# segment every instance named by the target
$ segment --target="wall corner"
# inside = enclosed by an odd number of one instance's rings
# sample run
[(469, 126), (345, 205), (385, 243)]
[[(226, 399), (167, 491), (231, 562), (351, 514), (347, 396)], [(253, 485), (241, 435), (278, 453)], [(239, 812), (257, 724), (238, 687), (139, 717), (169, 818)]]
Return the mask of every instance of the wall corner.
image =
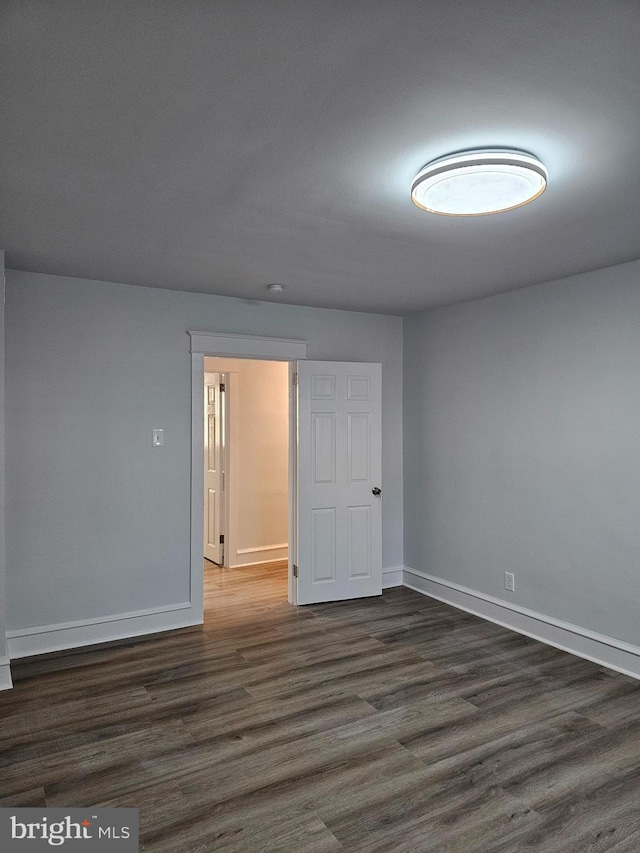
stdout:
[(7, 654), (6, 627), (6, 568), (5, 523), (6, 512), (5, 501), (5, 340), (4, 336), (5, 324), (5, 252), (0, 249), (0, 690), (12, 687), (10, 666)]

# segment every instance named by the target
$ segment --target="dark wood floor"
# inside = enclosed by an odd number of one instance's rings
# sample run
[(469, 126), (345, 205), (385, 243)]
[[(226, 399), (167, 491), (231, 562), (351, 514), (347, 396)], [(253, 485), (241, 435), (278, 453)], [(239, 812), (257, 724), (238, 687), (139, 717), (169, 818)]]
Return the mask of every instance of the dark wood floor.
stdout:
[(225, 570), (208, 567), (205, 629), (190, 629), (138, 642), (15, 663), (15, 689), (0, 694), (0, 806), (139, 806), (144, 851), (323, 853), (333, 851), (477, 853), (513, 851), (638, 853), (640, 849), (640, 684), (399, 587), (379, 598), (296, 609), (287, 604), (285, 568)]

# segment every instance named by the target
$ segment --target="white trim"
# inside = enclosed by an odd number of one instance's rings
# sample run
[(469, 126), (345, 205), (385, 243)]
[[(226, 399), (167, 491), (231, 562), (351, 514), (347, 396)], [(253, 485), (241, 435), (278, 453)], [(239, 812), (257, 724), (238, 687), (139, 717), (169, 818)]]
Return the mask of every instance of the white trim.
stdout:
[(288, 550), (286, 547), (279, 552), (257, 551), (250, 557), (243, 558), (237, 556), (229, 565), (229, 569), (235, 569), (249, 566), (273, 563), (280, 563), (288, 560)]
[(403, 585), (403, 566), (395, 566), (397, 567), (385, 568), (382, 572), (382, 590)]
[(7, 632), (7, 639), (9, 656), (12, 660), (18, 658), (74, 648), (115, 640), (119, 640), (201, 624), (202, 620), (189, 602), (86, 620), (20, 629)]
[[(224, 478), (224, 486), (222, 500), (222, 509), (223, 519), (221, 532), (225, 537), (225, 542), (223, 550), (223, 567), (227, 567), (232, 544), (231, 525), (230, 521), (232, 516), (231, 509), (230, 469), (231, 461), (231, 435), (229, 427), (231, 420), (231, 410), (232, 388), (238, 376), (230, 371), (223, 371), (220, 375), (225, 384), (225, 391), (222, 396), (223, 400), (223, 446), (222, 451)], [(237, 460), (233, 463), (237, 465)]]
[(254, 547), (241, 549), (237, 549), (237, 554), (245, 554), (261, 552), (270, 551), (288, 548), (288, 543), (283, 543), (279, 544)]
[(204, 565), (203, 552), (204, 530), (204, 398), (203, 392), (205, 368), (203, 354), (193, 353), (191, 385), (192, 396), (191, 445), (191, 509), (190, 570), (190, 599), (197, 622), (204, 622)]
[(410, 567), (404, 567), (404, 586), (522, 634), (605, 667), (640, 680), (640, 648), (625, 642), (520, 606)]
[(9, 658), (0, 658), (0, 691), (11, 689), (13, 685), (11, 674), (10, 663)]
[(252, 556), (243, 557), (241, 551), (237, 551), (229, 562), (229, 569), (239, 569), (245, 566), (257, 566), (263, 563), (281, 563), (289, 558), (289, 550), (285, 544), (278, 551), (270, 550), (267, 548), (250, 548), (246, 551)]
[(191, 352), (217, 356), (232, 356), (250, 358), (260, 358), (280, 360), (306, 359), (308, 341), (297, 339), (263, 337), (200, 331), (188, 331), (191, 338)]
[(297, 383), (298, 367), (298, 361), (292, 361), (289, 365), (289, 469), (288, 473), (289, 505), (289, 521), (288, 574), (288, 602), (293, 605), (297, 605), (297, 579), (294, 575), (294, 566), (297, 562), (297, 547), (298, 539), (297, 516), (298, 494), (298, 387)]

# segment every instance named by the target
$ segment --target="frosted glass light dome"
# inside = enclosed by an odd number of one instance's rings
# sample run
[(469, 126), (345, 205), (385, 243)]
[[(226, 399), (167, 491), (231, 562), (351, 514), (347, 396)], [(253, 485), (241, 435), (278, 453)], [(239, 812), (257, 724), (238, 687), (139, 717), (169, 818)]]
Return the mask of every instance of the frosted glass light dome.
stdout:
[(424, 166), (414, 178), (411, 187), (411, 198), (414, 204), (425, 211), (450, 216), (476, 216), (502, 212), (522, 206), (532, 201), (544, 192), (547, 182), (547, 169), (536, 157), (528, 153), (507, 149), (483, 149), (458, 153), (437, 159)]

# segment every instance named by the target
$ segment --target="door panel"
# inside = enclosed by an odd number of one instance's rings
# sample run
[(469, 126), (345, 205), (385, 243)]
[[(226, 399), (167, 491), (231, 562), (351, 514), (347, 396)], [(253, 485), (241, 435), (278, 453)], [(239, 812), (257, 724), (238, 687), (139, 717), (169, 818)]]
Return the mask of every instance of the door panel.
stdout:
[(313, 485), (335, 485), (336, 456), (335, 413), (311, 413), (311, 428), (312, 432), (311, 441), (313, 452)]
[(301, 604), (376, 595), (382, 592), (381, 530), (381, 498), (372, 493), (372, 489), (381, 487), (381, 368), (379, 364), (304, 361), (298, 363), (298, 421), (297, 602)]
[(370, 429), (371, 417), (370, 413), (347, 413), (348, 434), (347, 439), (348, 461), (348, 484), (369, 483), (371, 479), (370, 468), (371, 453), (370, 438)]
[(355, 578), (366, 577), (370, 575), (371, 561), (370, 547), (371, 543), (371, 506), (348, 507), (348, 578)]

